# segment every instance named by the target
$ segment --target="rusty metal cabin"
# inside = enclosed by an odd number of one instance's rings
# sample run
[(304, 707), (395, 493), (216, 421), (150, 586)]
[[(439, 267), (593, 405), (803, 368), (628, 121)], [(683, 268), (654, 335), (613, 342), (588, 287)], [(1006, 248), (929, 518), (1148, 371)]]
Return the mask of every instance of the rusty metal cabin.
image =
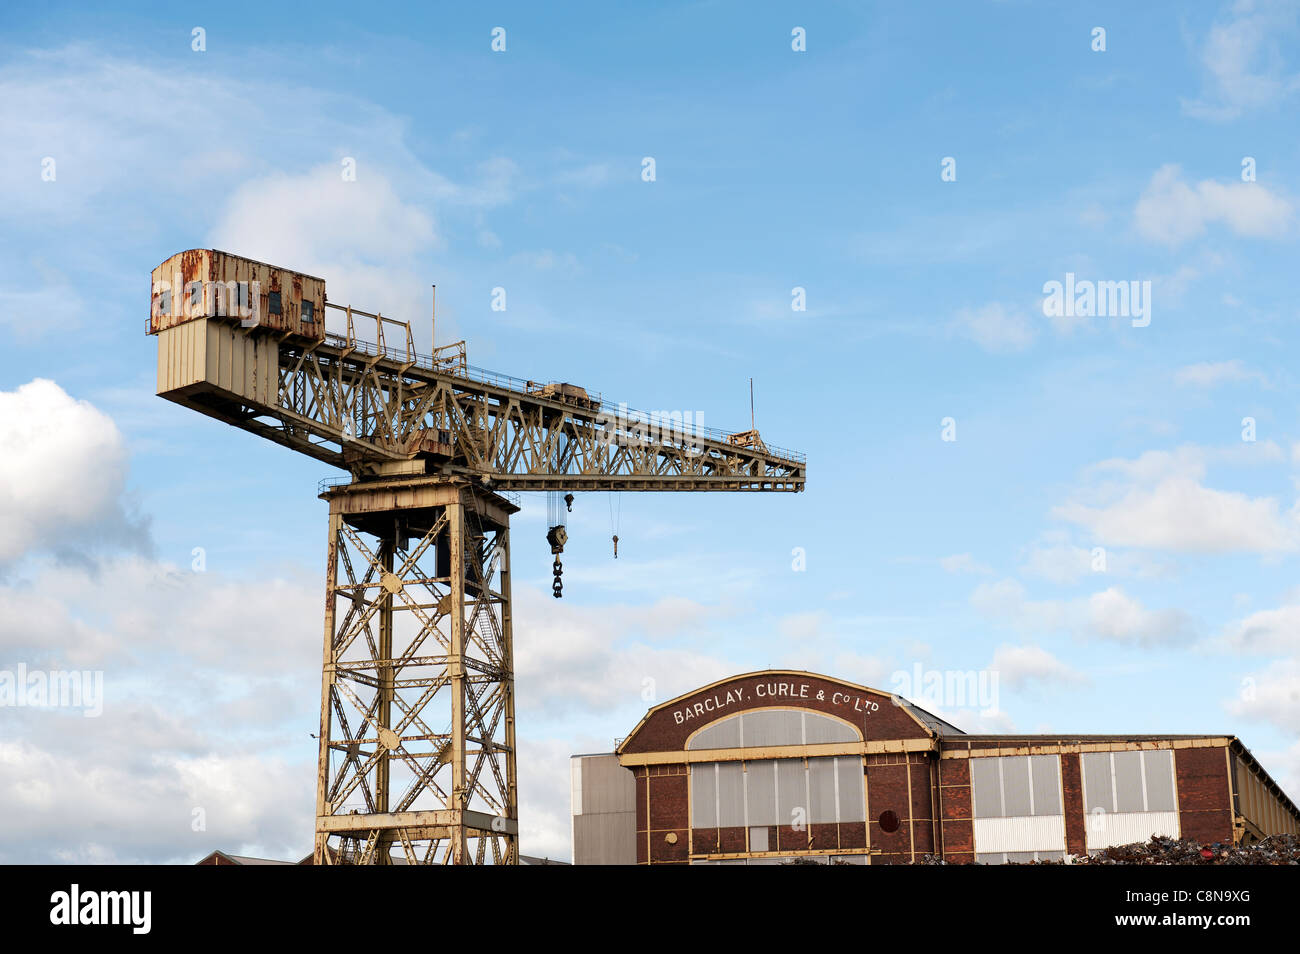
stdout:
[(190, 321), (206, 319), (241, 321), (244, 327), (259, 327), (312, 341), (324, 340), (325, 283), (322, 279), (216, 250), (192, 249), (172, 255), (153, 270), (149, 334), (156, 334)]

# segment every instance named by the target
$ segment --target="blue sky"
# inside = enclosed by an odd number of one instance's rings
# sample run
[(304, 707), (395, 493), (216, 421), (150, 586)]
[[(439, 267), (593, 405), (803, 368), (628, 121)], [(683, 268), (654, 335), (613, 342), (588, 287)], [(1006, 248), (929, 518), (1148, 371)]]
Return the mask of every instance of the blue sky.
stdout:
[[(9, 708), (0, 717), (1, 860), (194, 860), (213, 848), (288, 857), (309, 849), (326, 514), (314, 488), (332, 469), (156, 398), (154, 342), (144, 336), (150, 269), (180, 249), (214, 246), (325, 277), (331, 299), (411, 319), (427, 351), (429, 283), (438, 283), (438, 344), (464, 337), (473, 364), (526, 378), (573, 381), (636, 408), (690, 411), (715, 428), (746, 428), (750, 376), (763, 437), (808, 454), (808, 491), (797, 495), (620, 495), (616, 563), (608, 495), (579, 495), (571, 521), (563, 602), (550, 599), (544, 498), (526, 498), (514, 525), (523, 851), (568, 855), (568, 754), (608, 749), (650, 705), (724, 675), (771, 666), (807, 669), (894, 690), (897, 671), (998, 672), (997, 704), (916, 696), (969, 730), (1236, 733), (1295, 797), (1300, 788), (1299, 438), (1294, 373), (1300, 78), (1297, 5), (1263, 1), (1220, 5), (988, 3), (918, 5), (702, 3), (376, 7), (320, 3), (307, 14), (236, 2), (186, 14), (166, 5), (5, 7), (0, 20), (0, 518), (0, 664), (103, 670), (104, 714)], [(1150, 325), (1115, 316), (1057, 320), (1043, 314), (1045, 282), (1150, 281)], [(492, 288), (507, 289), (506, 311), (490, 309)]]

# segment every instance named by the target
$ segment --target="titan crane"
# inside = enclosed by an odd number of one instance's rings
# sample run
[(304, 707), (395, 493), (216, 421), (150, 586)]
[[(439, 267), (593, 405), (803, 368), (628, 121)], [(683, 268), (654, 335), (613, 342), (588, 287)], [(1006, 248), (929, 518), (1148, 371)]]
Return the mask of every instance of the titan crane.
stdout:
[[(805, 482), (804, 456), (766, 445), (755, 430), (729, 435), (629, 411), (571, 384), (531, 382), (483, 371), (467, 364), (464, 341), (417, 355), (409, 323), (329, 303), (322, 279), (214, 250), (181, 251), (155, 268), (148, 334), (158, 336), (158, 395), (347, 471), (347, 478), (322, 482), (319, 496), (329, 504), (329, 521), (314, 859), (316, 863), (518, 863), (517, 794), (509, 519), (519, 509), (515, 492), (650, 491), (801, 491)], [(563, 528), (552, 526), (548, 538), (556, 555), (557, 586)], [(339, 311), (343, 335), (325, 330), (326, 308)], [(373, 343), (358, 338), (357, 327), (373, 330)]]

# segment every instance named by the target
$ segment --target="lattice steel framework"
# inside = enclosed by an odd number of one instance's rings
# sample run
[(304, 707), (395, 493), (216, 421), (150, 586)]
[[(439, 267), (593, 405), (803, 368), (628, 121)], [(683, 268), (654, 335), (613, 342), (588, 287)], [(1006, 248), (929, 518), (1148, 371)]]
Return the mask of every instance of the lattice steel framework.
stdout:
[(325, 492), (330, 511), (315, 858), (317, 864), (517, 863), (517, 805), (508, 516), (517, 509), (502, 497), (457, 481), (423, 479), (347, 485)]
[[(330, 513), (315, 859), (317, 863), (517, 863), (517, 805), (508, 516), (516, 510), (498, 491), (800, 492), (807, 480), (804, 455), (766, 444), (755, 430), (736, 433), (703, 428), (697, 412), (682, 412), (676, 421), (628, 410), (572, 384), (524, 380), (469, 367), (463, 341), (419, 356), (409, 324), (328, 302), (322, 280), (214, 250), (188, 250), (155, 269), (157, 279), (179, 269), (186, 297), (199, 278), (234, 285), (245, 279), (269, 282), (265, 323), (217, 311), (179, 314), (182, 291), (156, 283), (147, 332), (158, 336), (158, 392), (162, 397), (348, 471), (353, 482), (324, 491)], [(346, 334), (326, 332), (316, 304), (345, 317)], [(374, 344), (357, 337), (357, 318), (374, 322)], [(404, 330), (404, 347), (389, 347), (385, 331)]]

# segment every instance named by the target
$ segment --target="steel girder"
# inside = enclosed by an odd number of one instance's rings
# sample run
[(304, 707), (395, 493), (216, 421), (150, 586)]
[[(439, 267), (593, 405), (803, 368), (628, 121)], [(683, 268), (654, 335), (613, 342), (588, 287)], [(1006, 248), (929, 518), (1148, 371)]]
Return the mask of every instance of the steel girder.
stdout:
[(515, 506), (462, 480), (424, 479), (342, 486), (326, 492), (330, 513), (315, 852), (316, 864), (518, 863), (517, 800), (508, 519)]
[(510, 378), (460, 369), (440, 370), (364, 350), (332, 337), (312, 346), (281, 340), (275, 404), (266, 406), (241, 404), (238, 410), (192, 406), (272, 440), (358, 474), (372, 472), (381, 462), (424, 459), (426, 472), (487, 478), (493, 488), (521, 491), (575, 489), (609, 491), (801, 491), (805, 482), (805, 464), (801, 455), (734, 443), (719, 432), (704, 432), (678, 420), (660, 421), (597, 402), (543, 395)]

